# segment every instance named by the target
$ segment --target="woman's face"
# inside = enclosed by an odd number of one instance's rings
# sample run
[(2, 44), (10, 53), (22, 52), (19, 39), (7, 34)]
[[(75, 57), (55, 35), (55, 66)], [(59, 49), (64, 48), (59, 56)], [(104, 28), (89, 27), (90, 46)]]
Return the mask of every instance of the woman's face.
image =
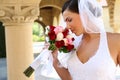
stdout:
[(72, 11), (66, 10), (63, 12), (63, 17), (65, 22), (66, 22), (68, 30), (69, 29), (74, 33), (75, 33), (76, 36), (78, 36), (84, 32), (84, 31), (80, 18), (79, 14), (71, 12)]

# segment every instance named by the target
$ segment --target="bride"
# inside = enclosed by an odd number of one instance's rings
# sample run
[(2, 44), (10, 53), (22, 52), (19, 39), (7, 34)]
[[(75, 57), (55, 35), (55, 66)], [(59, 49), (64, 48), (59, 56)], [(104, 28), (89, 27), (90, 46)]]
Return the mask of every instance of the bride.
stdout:
[(67, 25), (66, 28), (70, 29), (72, 33), (73, 33), (77, 36), (76, 41), (75, 43), (77, 48), (76, 51), (72, 52), (67, 59), (66, 63), (66, 67), (64, 67), (63, 63), (58, 58), (58, 52), (56, 49), (53, 53), (52, 51), (53, 61), (53, 65), (56, 71), (62, 80), (116, 80), (115, 78), (115, 74), (117, 65), (120, 65), (120, 34), (116, 33), (111, 33), (105, 32), (103, 22), (101, 17), (102, 15), (102, 8), (96, 0), (67, 0), (64, 5), (62, 9), (62, 13), (65, 21)]

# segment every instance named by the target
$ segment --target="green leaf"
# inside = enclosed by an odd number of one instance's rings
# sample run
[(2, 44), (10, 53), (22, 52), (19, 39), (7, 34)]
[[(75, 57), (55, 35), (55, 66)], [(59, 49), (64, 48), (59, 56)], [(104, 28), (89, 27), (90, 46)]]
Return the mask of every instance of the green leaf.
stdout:
[(51, 44), (54, 44), (55, 42), (55, 40), (49, 40), (50, 45)]
[(69, 52), (65, 46), (63, 47), (62, 47), (58, 50), (61, 52), (68, 53)]
[(56, 48), (55, 44), (51, 44), (48, 49), (54, 51)]

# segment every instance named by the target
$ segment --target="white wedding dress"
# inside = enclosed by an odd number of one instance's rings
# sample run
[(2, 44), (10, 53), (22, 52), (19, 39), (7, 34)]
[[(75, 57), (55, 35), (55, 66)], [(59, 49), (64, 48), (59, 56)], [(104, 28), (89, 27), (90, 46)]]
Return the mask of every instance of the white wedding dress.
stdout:
[[(74, 79), (72, 80), (116, 80), (116, 69), (117, 69), (116, 65), (113, 60), (111, 56), (109, 51), (107, 42), (106, 33), (101, 33), (99, 47), (95, 55), (88, 60), (87, 62), (83, 63), (79, 60), (76, 54), (76, 51), (73, 51), (73, 54), (72, 52), (67, 54), (63, 53), (59, 53), (58, 58), (60, 62), (62, 67), (67, 68), (70, 73), (72, 78)], [(38, 68), (35, 73), (36, 73), (36, 80), (60, 80), (60, 79), (53, 67), (52, 64), (49, 64), (51, 62), (48, 62), (48, 64), (47, 64), (44, 64), (44, 67)], [(75, 37), (75, 40), (78, 40), (74, 42), (77, 42), (75, 44), (76, 49), (78, 45), (78, 41), (80, 41), (81, 41), (82, 35), (78, 37)]]
[(107, 42), (106, 33), (101, 33), (100, 44), (99, 42), (99, 47), (95, 55), (88, 60), (87, 62), (83, 63), (80, 61), (76, 54), (76, 52), (73, 53), (69, 59), (67, 63), (67, 66), (70, 73), (73, 79), (74, 80), (117, 80), (115, 79), (116, 65), (113, 60), (111, 56), (110, 57), (110, 53), (109, 51)]

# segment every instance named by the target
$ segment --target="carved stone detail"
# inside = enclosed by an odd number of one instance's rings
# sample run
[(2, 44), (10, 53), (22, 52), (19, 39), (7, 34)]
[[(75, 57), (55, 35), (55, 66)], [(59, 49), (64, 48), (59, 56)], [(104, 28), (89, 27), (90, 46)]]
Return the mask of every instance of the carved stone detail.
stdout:
[(21, 23), (28, 22), (26, 23), (31, 22), (33, 22), (36, 18), (37, 20), (37, 16), (39, 15), (39, 7), (34, 5), (32, 6), (33, 5), (26, 6), (14, 5), (12, 6), (0, 6), (0, 20), (4, 22), (5, 23)]
[(0, 16), (4, 16), (5, 15), (5, 11), (1, 10), (0, 11)]

